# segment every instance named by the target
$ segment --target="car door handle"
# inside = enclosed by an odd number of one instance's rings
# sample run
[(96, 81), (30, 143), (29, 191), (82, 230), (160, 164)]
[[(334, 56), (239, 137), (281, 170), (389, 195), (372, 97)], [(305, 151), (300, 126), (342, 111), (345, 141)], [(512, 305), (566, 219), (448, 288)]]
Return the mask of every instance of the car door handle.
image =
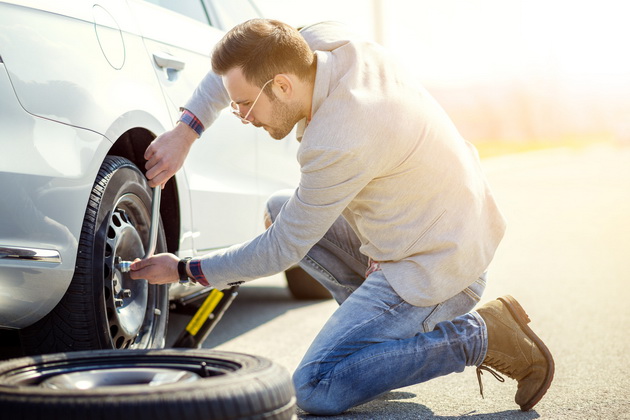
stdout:
[(177, 57), (164, 52), (157, 53), (153, 53), (153, 57), (157, 65), (162, 68), (177, 70), (177, 71), (185, 69), (185, 62)]

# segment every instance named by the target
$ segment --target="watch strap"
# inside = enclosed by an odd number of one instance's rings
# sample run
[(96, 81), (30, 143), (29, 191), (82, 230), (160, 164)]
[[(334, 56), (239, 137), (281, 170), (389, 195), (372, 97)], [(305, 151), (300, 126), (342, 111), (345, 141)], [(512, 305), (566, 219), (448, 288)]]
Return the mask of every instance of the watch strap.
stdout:
[(189, 277), (186, 268), (187, 268), (187, 264), (191, 259), (191, 257), (186, 257), (179, 260), (177, 268), (178, 269), (179, 281), (181, 284), (196, 283), (196, 280)]

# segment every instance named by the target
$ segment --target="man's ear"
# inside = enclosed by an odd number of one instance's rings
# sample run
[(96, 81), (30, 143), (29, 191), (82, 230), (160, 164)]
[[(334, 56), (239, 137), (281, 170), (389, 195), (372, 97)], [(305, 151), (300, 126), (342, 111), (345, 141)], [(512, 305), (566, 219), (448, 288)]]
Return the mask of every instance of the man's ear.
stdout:
[(294, 89), (293, 82), (290, 75), (284, 74), (277, 74), (274, 78), (273, 86), (275, 95), (285, 100), (291, 99), (294, 93)]

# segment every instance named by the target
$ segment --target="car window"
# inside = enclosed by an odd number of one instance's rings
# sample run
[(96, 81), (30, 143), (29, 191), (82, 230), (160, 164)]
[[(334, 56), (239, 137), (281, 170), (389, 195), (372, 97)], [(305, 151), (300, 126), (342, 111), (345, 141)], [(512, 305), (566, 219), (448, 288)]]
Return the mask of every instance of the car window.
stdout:
[(224, 30), (228, 30), (240, 23), (241, 23), (250, 19), (262, 17), (259, 11), (250, 0), (231, 0), (229, 1), (213, 1), (212, 4), (215, 10), (217, 20), (220, 27)]
[(204, 6), (201, 0), (145, 0), (149, 2), (168, 9), (191, 18), (192, 18), (205, 24), (209, 24), (208, 16)]

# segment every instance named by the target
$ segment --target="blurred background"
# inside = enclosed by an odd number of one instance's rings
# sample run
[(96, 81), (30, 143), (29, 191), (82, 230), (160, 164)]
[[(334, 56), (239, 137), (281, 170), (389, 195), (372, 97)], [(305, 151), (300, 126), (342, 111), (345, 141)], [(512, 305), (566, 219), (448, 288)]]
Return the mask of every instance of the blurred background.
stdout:
[(630, 55), (627, 51), (630, 40), (630, 2), (615, 0), (583, 1), (553, 0), (291, 0), (257, 0), (263, 15), (298, 26), (325, 20), (341, 21), (362, 34), (384, 45), (415, 68), (419, 79), (447, 111), (465, 137), (477, 145), (483, 155), (559, 146), (577, 146), (599, 142), (630, 144)]

